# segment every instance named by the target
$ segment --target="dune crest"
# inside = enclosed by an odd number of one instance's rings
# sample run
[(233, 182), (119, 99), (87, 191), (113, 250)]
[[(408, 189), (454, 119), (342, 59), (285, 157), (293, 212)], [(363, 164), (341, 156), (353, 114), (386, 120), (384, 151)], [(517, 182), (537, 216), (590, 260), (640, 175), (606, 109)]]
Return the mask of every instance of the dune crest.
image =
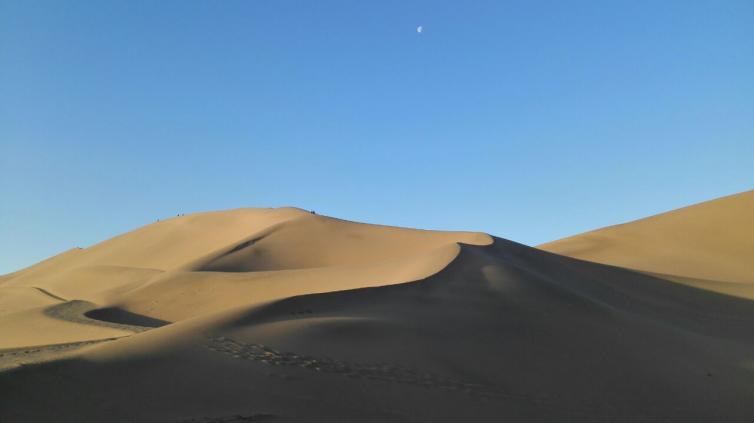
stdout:
[[(251, 305), (296, 295), (401, 283), (425, 278), (446, 266), (458, 254), (458, 243), (487, 245), (493, 241), (488, 235), (478, 233), (429, 231), (356, 223), (317, 215), (295, 208), (276, 209), (243, 209), (187, 215), (155, 223), (84, 249), (75, 249), (5, 277), (0, 283), (0, 292), (7, 292), (15, 297), (47, 295), (45, 301), (88, 301), (104, 309), (119, 310), (108, 314), (125, 316), (129, 313), (172, 322), (241, 305)], [(31, 298), (27, 301), (13, 299), (13, 310), (32, 309), (43, 319), (45, 310)], [(7, 334), (21, 332), (28, 318), (18, 321), (8, 317), (0, 321)], [(6, 347), (15, 339), (28, 346), (28, 338), (6, 337)], [(43, 345), (47, 330), (33, 336)]]
[[(85, 249), (71, 251), (0, 279), (0, 376), (0, 419), (4, 422), (84, 421), (141, 422), (322, 422), (326, 421), (401, 422), (511, 421), (564, 422), (749, 422), (754, 415), (749, 407), (754, 371), (754, 302), (666, 281), (665, 276), (571, 258), (480, 233), (427, 231), (357, 223), (290, 209), (242, 209), (185, 216), (147, 226)], [(710, 251), (696, 244), (694, 252), (717, 277), (739, 275), (752, 249), (728, 259), (742, 268), (709, 267), (725, 242), (712, 242)], [(696, 214), (683, 213), (682, 223), (704, 228), (710, 221), (694, 222)], [(741, 217), (740, 210), (722, 211), (735, 202), (716, 206), (717, 213)], [(723, 241), (747, 242), (731, 233)]]

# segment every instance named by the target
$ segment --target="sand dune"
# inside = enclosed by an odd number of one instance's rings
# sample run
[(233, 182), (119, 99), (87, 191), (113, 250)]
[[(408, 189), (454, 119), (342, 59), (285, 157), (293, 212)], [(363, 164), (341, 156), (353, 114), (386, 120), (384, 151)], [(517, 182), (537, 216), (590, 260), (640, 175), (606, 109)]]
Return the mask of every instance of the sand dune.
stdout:
[[(565, 257), (480, 233), (424, 231), (349, 222), (291, 209), (246, 209), (190, 215), (153, 224), (85, 249), (73, 250), (0, 279), (0, 328), (6, 335), (0, 348), (0, 421), (240, 422), (244, 421), (301, 422), (339, 421), (384, 422), (489, 421), (536, 422), (749, 422), (754, 416), (750, 401), (754, 393), (754, 302), (668, 281), (647, 271), (745, 285), (754, 257), (754, 249), (727, 254), (749, 242), (720, 223), (719, 231), (709, 229), (691, 242), (674, 243), (681, 224), (672, 220), (655, 222), (646, 232), (670, 245), (693, 247), (694, 264), (664, 268), (660, 260), (628, 258), (638, 271)], [(713, 202), (716, 216), (748, 218), (738, 207), (752, 207), (751, 193)], [(675, 212), (689, 228), (710, 227), (707, 215), (697, 218), (692, 208)], [(671, 263), (682, 263), (683, 252), (677, 252)]]
[(540, 245), (538, 248), (580, 259), (644, 271), (669, 280), (719, 292), (754, 299), (754, 191), (749, 191), (619, 225), (612, 226)]

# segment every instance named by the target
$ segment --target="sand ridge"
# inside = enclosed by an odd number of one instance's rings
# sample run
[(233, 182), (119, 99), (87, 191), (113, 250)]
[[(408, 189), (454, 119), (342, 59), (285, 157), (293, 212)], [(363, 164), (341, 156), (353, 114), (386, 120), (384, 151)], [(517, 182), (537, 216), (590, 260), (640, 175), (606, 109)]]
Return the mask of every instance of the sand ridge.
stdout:
[[(289, 209), (243, 209), (186, 216), (155, 224), (12, 274), (0, 281), (0, 291), (15, 298), (0, 305), (0, 323), (21, 330), (42, 321), (67, 326), (66, 340), (52, 339), (51, 330), (40, 330), (32, 345), (18, 334), (0, 354), (0, 392), (1, 421), (113, 421), (162, 422), (318, 421), (413, 422), (459, 421), (618, 422), (749, 422), (753, 415), (747, 401), (754, 395), (754, 302), (668, 280), (662, 275), (577, 259), (478, 233), (425, 231), (356, 223)], [(695, 254), (708, 260), (724, 253), (716, 242), (688, 244)], [(701, 225), (687, 212), (682, 220), (695, 229)], [(717, 275), (738, 273), (721, 266)], [(86, 330), (102, 331), (76, 340)]]

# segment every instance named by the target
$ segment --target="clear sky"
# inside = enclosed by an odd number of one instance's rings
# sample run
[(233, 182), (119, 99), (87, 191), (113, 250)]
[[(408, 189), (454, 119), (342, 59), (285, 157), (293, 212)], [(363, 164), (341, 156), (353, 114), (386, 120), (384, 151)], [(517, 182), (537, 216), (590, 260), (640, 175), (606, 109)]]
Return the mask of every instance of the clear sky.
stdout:
[(180, 213), (251, 206), (293, 205), (346, 219), (422, 228), (480, 230), (529, 245), (754, 188), (754, 1), (738, 1), (356, 1), (58, 1), (0, 0), (0, 273), (10, 272), (74, 246), (86, 246), (148, 223)]

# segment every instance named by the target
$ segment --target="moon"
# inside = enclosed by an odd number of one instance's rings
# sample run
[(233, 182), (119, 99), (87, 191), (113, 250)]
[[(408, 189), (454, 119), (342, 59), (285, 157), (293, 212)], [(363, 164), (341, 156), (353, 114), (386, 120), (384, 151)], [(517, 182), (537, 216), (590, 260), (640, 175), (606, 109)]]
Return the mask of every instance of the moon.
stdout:
[(416, 32), (420, 34), (423, 32), (423, 25), (422, 27), (421, 25), (416, 28)]

